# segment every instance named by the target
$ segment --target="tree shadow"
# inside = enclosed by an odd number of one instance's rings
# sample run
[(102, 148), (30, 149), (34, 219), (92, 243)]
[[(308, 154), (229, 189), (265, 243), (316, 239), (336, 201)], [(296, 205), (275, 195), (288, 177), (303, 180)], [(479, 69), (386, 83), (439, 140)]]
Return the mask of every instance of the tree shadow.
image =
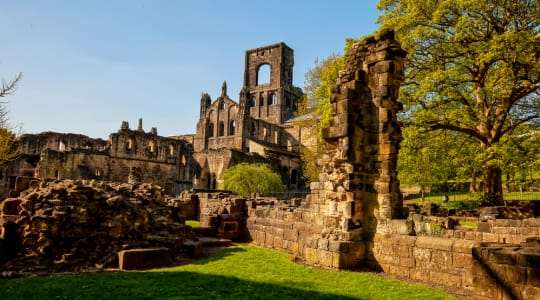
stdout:
[(291, 286), (268, 283), (258, 282), (226, 276), (181, 271), (179, 272), (147, 272), (111, 273), (95, 275), (58, 276), (47, 278), (34, 278), (24, 283), (13, 280), (0, 281), (0, 288), (3, 292), (2, 299), (48, 299), (58, 298), (71, 299), (75, 298), (80, 299), (360, 299), (339, 295), (306, 290)]

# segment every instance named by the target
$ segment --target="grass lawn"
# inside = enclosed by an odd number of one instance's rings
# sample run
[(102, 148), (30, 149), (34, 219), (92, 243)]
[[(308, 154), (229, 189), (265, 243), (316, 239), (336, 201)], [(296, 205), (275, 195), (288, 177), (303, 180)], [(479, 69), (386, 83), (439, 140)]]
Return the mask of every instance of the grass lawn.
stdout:
[[(526, 201), (540, 200), (540, 192), (505, 192), (503, 195), (504, 200), (509, 201), (517, 200)], [(463, 202), (474, 201), (478, 201), (480, 198), (480, 194), (468, 193), (448, 193), (449, 203), (462, 201)], [(444, 193), (440, 193), (427, 193), (425, 199), (426, 203), (442, 203)], [(420, 203), (423, 201), (419, 195), (417, 197), (413, 198), (408, 197), (407, 202), (410, 203)]]
[(1, 299), (225, 299), (384, 299), (456, 299), (443, 292), (424, 286), (400, 282), (373, 275), (346, 271), (332, 271), (302, 266), (291, 262), (288, 254), (254, 246), (241, 246), (227, 249), (209, 259), (199, 261), (189, 265), (139, 272), (107, 273), (83, 275), (66, 275), (49, 277), (14, 279), (0, 279), (0, 291)]

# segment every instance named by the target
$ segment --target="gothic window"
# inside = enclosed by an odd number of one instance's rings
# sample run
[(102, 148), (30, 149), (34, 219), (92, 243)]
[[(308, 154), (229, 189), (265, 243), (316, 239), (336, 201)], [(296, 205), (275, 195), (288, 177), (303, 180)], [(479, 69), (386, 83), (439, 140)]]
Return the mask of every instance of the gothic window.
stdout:
[(250, 135), (253, 137), (256, 137), (256, 131), (257, 133), (256, 126), (255, 122), (252, 122), (251, 125)]
[(95, 171), (95, 176), (96, 178), (100, 178), (101, 176), (101, 170), (98, 168), (96, 168)]
[(218, 109), (221, 110), (225, 110), (227, 105), (226, 105), (225, 101), (221, 101), (219, 104)]
[(209, 137), (213, 137), (214, 135), (214, 127), (213, 123), (209, 123), (208, 125), (207, 132), (207, 136)]
[(149, 142), (148, 147), (148, 151), (151, 153), (155, 153), (156, 151), (156, 142), (152, 140), (150, 141)]
[(269, 64), (262, 64), (258, 67), (257, 74), (257, 82), (256, 84), (257, 86), (270, 83), (270, 74), (271, 69)]
[(126, 151), (130, 151), (132, 150), (134, 146), (134, 142), (132, 138), (129, 138), (126, 142)]
[(292, 184), (297, 184), (298, 172), (296, 169), (293, 169), (291, 173), (291, 177), (290, 182)]
[(269, 135), (269, 131), (270, 131), (268, 127), (269, 126), (265, 126), (263, 129), (263, 134), (264, 140), (267, 140)]
[(277, 97), (275, 93), (272, 93), (269, 98), (268, 104), (270, 105), (274, 105), (277, 104)]
[(60, 140), (58, 143), (58, 151), (64, 151), (65, 149), (65, 144), (64, 142)]
[(219, 124), (218, 132), (218, 136), (224, 136), (224, 125), (223, 121), (220, 121)]
[(256, 97), (255, 95), (251, 95), (249, 105), (250, 107), (254, 107), (256, 104)]
[(234, 135), (235, 133), (235, 129), (236, 125), (234, 120), (232, 120), (231, 122), (230, 120), (229, 128), (229, 132), (228, 130), (229, 135)]

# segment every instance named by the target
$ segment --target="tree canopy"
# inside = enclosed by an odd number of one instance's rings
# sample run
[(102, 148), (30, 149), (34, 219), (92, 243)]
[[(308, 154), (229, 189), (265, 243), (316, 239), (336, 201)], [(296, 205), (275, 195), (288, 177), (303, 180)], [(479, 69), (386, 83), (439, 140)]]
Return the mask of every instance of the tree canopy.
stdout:
[(498, 162), (506, 150), (502, 143), (511, 141), (520, 128), (538, 121), (540, 114), (539, 90), (540, 86), (540, 2), (533, 0), (488, 0), (484, 1), (468, 0), (381, 0), (378, 7), (383, 13), (377, 21), (382, 24), (381, 29), (393, 29), (404, 50), (408, 53), (406, 65), (406, 78), (400, 90), (400, 99), (405, 108), (402, 118), (403, 124), (418, 127), (417, 133), (438, 130), (457, 132), (477, 142), (480, 154), (470, 153), (482, 167), (484, 188), (484, 204), (500, 204), (502, 200), (501, 166)]
[(258, 164), (240, 163), (226, 170), (223, 175), (223, 188), (234, 192), (240, 195), (247, 196), (252, 193), (258, 192), (263, 193), (281, 192), (285, 190), (285, 186), (282, 182), (279, 174), (273, 172), (267, 164)]

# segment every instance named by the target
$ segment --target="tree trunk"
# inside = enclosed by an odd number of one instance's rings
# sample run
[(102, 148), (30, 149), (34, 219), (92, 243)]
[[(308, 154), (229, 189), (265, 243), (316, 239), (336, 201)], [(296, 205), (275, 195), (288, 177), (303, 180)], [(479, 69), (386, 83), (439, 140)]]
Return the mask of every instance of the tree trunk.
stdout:
[(481, 206), (496, 206), (504, 204), (503, 200), (502, 185), (502, 172), (500, 168), (492, 166), (484, 169), (483, 172), (483, 176), (484, 186), (483, 190), (484, 194), (482, 198)]

